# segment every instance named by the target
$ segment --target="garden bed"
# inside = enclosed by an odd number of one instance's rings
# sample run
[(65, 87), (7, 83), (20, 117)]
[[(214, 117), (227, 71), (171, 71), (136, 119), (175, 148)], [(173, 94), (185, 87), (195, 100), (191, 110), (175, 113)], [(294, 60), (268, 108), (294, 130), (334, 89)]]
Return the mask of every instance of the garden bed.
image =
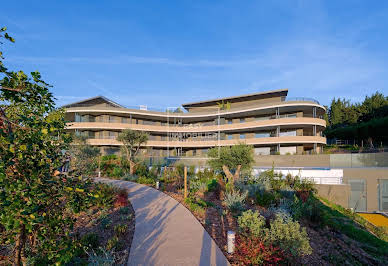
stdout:
[[(131, 204), (128, 199), (128, 194), (126, 190), (115, 188), (105, 184), (95, 184), (85, 183), (91, 185), (88, 191), (94, 191), (95, 200), (85, 203), (70, 205), (64, 215), (63, 219), (69, 218), (74, 221), (72, 229), (67, 239), (71, 240), (68, 246), (71, 251), (58, 259), (67, 262), (63, 264), (78, 265), (126, 265), (127, 263), (135, 228), (135, 213)], [(51, 264), (45, 257), (41, 257), (38, 252), (40, 244), (39, 240), (34, 240), (28, 239), (26, 244), (28, 252), (26, 255), (26, 263), (33, 265), (44, 265)], [(11, 265), (13, 261), (13, 255), (14, 245), (12, 242), (7, 244), (0, 243), (0, 265)], [(74, 197), (85, 194), (91, 194), (79, 189), (74, 195)], [(0, 239), (5, 236), (6, 232), (0, 223)], [(81, 209), (74, 213), (71, 205)]]
[[(312, 251), (311, 255), (298, 256), (290, 261), (292, 264), (315, 265), (329, 265), (348, 264), (355, 265), (359, 264), (368, 265), (382, 265), (382, 263), (388, 256), (383, 254), (367, 241), (373, 241), (374, 236), (347, 216), (339, 214), (336, 210), (328, 208), (334, 213), (329, 215), (329, 219), (338, 219), (337, 221), (349, 226), (350, 230), (360, 230), (368, 236), (365, 242), (354, 237), (349, 237), (347, 233), (333, 227), (316, 222), (312, 222), (305, 219), (300, 220), (301, 226), (305, 228), (307, 233)], [(227, 207), (223, 201), (219, 200), (214, 192), (207, 192), (197, 198), (195, 204), (192, 204), (192, 200), (184, 200), (183, 189), (177, 189), (172, 182), (162, 188), (163, 192), (175, 199), (186, 207), (197, 219), (215, 241), (229, 261), (233, 265), (241, 265), (241, 262), (232, 254), (227, 253), (227, 231), (231, 230), (238, 233), (237, 215), (227, 211)], [(267, 208), (258, 205), (248, 200), (245, 205), (245, 209), (249, 209), (263, 212)], [(326, 206), (321, 202), (321, 207)], [(178, 187), (181, 187), (179, 182)]]

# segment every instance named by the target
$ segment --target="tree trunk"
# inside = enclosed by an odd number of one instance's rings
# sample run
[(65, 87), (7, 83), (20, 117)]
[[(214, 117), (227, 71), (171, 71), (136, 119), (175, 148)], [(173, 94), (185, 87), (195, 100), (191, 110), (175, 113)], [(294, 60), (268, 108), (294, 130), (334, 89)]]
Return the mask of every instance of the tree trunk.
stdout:
[(25, 226), (24, 223), (21, 227), (20, 233), (19, 233), (17, 237), (15, 246), (14, 251), (14, 261), (13, 265), (16, 266), (20, 266), (23, 261), (23, 265), (25, 261), (24, 246), (25, 248), (26, 237), (25, 230)]
[(238, 165), (236, 170), (234, 174), (234, 176), (229, 170), (229, 168), (225, 165), (222, 166), (222, 167), (225, 174), (228, 180), (229, 183), (230, 181), (233, 186), (234, 184), (234, 182), (239, 179), (241, 169), (241, 165)]
[(135, 164), (136, 166), (135, 162), (134, 162), (131, 160), (129, 160), (130, 166), (130, 175), (133, 175), (135, 171)]

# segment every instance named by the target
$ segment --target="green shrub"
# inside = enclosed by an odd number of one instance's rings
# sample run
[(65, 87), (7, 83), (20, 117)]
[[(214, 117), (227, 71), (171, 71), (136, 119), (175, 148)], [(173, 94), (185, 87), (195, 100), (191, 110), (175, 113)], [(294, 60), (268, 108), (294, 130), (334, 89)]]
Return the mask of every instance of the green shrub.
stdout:
[(137, 180), (138, 183), (143, 184), (153, 185), (155, 184), (155, 180), (151, 178), (144, 176), (140, 176)]
[(201, 202), (199, 203), (194, 199), (190, 197), (189, 197), (185, 199), (185, 203), (189, 206), (188, 207), (192, 212), (197, 213), (200, 215), (204, 215), (206, 210), (205, 209), (206, 205), (207, 206), (205, 202)]
[(124, 224), (118, 224), (120, 225), (116, 225), (114, 228), (114, 231), (117, 236), (119, 236), (127, 233), (128, 229), (128, 225)]
[(88, 233), (81, 237), (80, 242), (82, 246), (90, 248), (97, 248), (99, 245), (99, 236), (95, 233)]
[(119, 177), (123, 176), (123, 169), (120, 167), (114, 167), (112, 172), (112, 176), (115, 177)]
[(210, 179), (212, 180), (208, 181), (207, 185), (207, 189), (209, 192), (213, 192), (217, 190), (219, 184), (218, 183), (216, 179)]
[(261, 206), (264, 207), (268, 207), (273, 204), (281, 197), (277, 192), (263, 191), (258, 191), (256, 195), (256, 203)]
[(119, 238), (117, 236), (113, 236), (113, 237), (109, 239), (106, 245), (106, 249), (108, 250), (112, 250), (117, 248), (119, 242)]
[(215, 176), (214, 170), (213, 170), (206, 168), (202, 171), (198, 171), (196, 175), (198, 179), (204, 182), (206, 182), (214, 178)]
[(230, 211), (235, 212), (239, 212), (245, 209), (244, 203), (247, 197), (248, 193), (249, 192), (245, 192), (241, 193), (240, 191), (236, 190), (234, 191), (226, 192), (225, 194), (224, 201), (223, 201), (226, 206)]
[(135, 175), (138, 176), (142, 176), (147, 177), (148, 175), (148, 169), (147, 165), (143, 163), (140, 163), (136, 165)]
[(101, 183), (96, 183), (93, 192), (94, 190), (94, 201), (97, 206), (105, 208), (109, 208), (113, 206), (113, 204), (116, 194), (116, 189), (113, 187), (109, 185)]
[(240, 234), (241, 234), (247, 237), (253, 236), (254, 237), (262, 237), (264, 233), (265, 222), (265, 218), (261, 216), (258, 212), (253, 212), (252, 210), (248, 210), (244, 212), (243, 212), (241, 216), (239, 216), (237, 221), (239, 228)]
[(126, 206), (127, 207), (122, 207), (119, 209), (119, 213), (123, 215), (131, 213), (130, 212), (130, 208)]
[(270, 224), (270, 228), (266, 228), (266, 223), (265, 218), (261, 216), (258, 212), (253, 212), (251, 209), (242, 213), (237, 222), (238, 222), (239, 230), (240, 234), (246, 237), (259, 238), (263, 240), (268, 245), (273, 245), (279, 247), (284, 251), (289, 253), (294, 256), (299, 256), (308, 255), (313, 252), (309, 243), (309, 239), (305, 229), (301, 227), (297, 221), (294, 221), (288, 216), (277, 212), (276, 217)]
[(102, 229), (106, 229), (110, 227), (112, 224), (112, 220), (108, 217), (103, 217), (102, 219), (101, 217), (100, 223), (100, 227), (101, 225)]
[(271, 222), (269, 230), (267, 232), (265, 239), (268, 242), (280, 247), (283, 250), (289, 252), (294, 256), (300, 256), (309, 255), (312, 253), (312, 249), (309, 243), (309, 238), (305, 229), (306, 228), (301, 228), (300, 224), (296, 221), (293, 221), (291, 218), (287, 219), (283, 219), (283, 217), (278, 216), (275, 220)]
[(208, 187), (207, 183), (203, 182), (199, 180), (191, 180), (189, 184), (190, 192), (194, 193), (198, 191), (205, 193), (208, 189)]
[(111, 266), (115, 265), (115, 256), (113, 251), (108, 251), (100, 247), (100, 248), (97, 253), (95, 250), (87, 251), (86, 252), (88, 256), (88, 265), (91, 266)]

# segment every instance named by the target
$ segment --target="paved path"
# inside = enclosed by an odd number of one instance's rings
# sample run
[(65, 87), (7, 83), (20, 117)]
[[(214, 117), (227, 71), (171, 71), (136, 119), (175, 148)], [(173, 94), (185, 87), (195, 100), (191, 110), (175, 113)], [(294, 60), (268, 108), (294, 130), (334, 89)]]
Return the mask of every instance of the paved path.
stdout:
[(214, 241), (194, 216), (182, 205), (174, 199), (159, 191), (144, 185), (131, 182), (118, 180), (100, 179), (103, 182), (113, 184), (117, 186), (129, 189), (129, 198), (134, 209), (136, 216), (135, 231), (129, 256), (128, 265), (229, 265), (225, 257)]

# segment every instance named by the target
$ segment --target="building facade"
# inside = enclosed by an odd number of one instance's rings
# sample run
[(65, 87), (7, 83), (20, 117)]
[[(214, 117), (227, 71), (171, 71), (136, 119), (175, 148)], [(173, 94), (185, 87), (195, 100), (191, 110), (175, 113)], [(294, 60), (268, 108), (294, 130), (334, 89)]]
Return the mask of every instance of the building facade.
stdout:
[(104, 154), (118, 153), (121, 143), (116, 140), (119, 133), (124, 129), (140, 130), (149, 133), (149, 139), (142, 149), (142, 153), (151, 157), (205, 157), (209, 148), (234, 145), (240, 143), (245, 143), (254, 146), (255, 154), (259, 155), (280, 154), (300, 154), (321, 153), (323, 147), (326, 143), (326, 138), (321, 134), (327, 125), (323, 118), (326, 109), (315, 100), (303, 98), (287, 99), (288, 89), (278, 90), (183, 104), (184, 111), (174, 108), (156, 111), (143, 106), (136, 108), (127, 108), (102, 96), (92, 98), (63, 106), (66, 111), (67, 129), (75, 134), (86, 136), (90, 144), (100, 147)]

